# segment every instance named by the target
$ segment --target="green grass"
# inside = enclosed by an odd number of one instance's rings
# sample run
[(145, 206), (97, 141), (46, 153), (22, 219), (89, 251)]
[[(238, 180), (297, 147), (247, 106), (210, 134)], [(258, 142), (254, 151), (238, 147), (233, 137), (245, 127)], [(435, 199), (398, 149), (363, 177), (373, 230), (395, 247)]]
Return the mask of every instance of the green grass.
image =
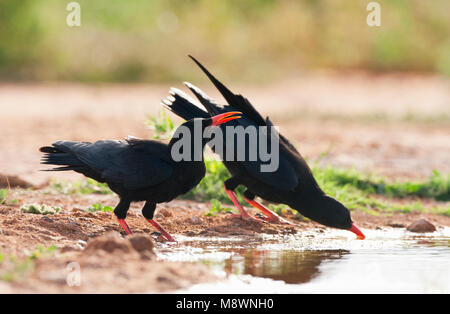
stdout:
[(175, 130), (174, 124), (170, 116), (167, 116), (165, 110), (161, 109), (158, 116), (148, 115), (148, 119), (146, 120), (146, 124), (149, 129), (153, 131), (153, 135), (151, 139), (158, 140), (170, 140)]
[[(450, 215), (450, 207), (447, 205), (441, 205), (425, 206), (420, 199), (433, 199), (441, 201), (449, 201), (450, 185), (450, 175), (443, 175), (435, 171), (431, 177), (427, 180), (419, 181), (399, 181), (389, 182), (388, 180), (380, 178), (372, 178), (353, 169), (337, 169), (332, 167), (322, 168), (313, 165), (312, 169), (315, 177), (322, 189), (328, 194), (344, 203), (348, 208), (358, 210), (363, 210), (373, 214), (375, 210), (384, 211), (413, 212), (411, 211), (430, 212), (439, 214)], [(400, 204), (399, 200), (412, 198), (413, 200), (404, 201)]]
[(52, 246), (45, 248), (39, 244), (36, 249), (28, 254), (28, 255), (25, 259), (19, 260), (13, 255), (11, 255), (7, 258), (0, 251), (0, 281), (4, 281), (11, 282), (19, 280), (24, 277), (31, 272), (34, 268), (34, 261), (39, 258), (46, 256), (51, 256), (58, 249), (56, 246)]
[(153, 82), (190, 80), (203, 77), (198, 70), (185, 56), (191, 52), (228, 80), (277, 80), (313, 68), (366, 69), (373, 71), (414, 71), (450, 74), (450, 42), (448, 34), (450, 4), (448, 0), (413, 0), (407, 1), (379, 0), (381, 8), (381, 27), (369, 27), (366, 22), (368, 1), (315, 0), (287, 1), (264, 0), (194, 1), (158, 0), (113, 1), (101, 0), (77, 0), (81, 7), (81, 27), (70, 28), (65, 24), (67, 3), (50, 0), (2, 0), (0, 14), (0, 77), (7, 80), (71, 80), (89, 82), (126, 82), (146, 81)]
[(113, 212), (114, 210), (115, 209), (110, 206), (104, 206), (100, 203), (96, 203), (96, 204), (91, 205), (91, 207), (84, 211), (87, 212), (96, 212), (100, 211), (105, 212)]
[(324, 189), (333, 190), (337, 187), (343, 188), (347, 186), (353, 187), (363, 193), (368, 194), (375, 194), (393, 198), (417, 197), (424, 198), (429, 198), (441, 201), (450, 201), (450, 174), (444, 175), (435, 170), (428, 180), (417, 181), (398, 181), (390, 182), (382, 178), (372, 177), (361, 173), (354, 169), (340, 169), (332, 167), (320, 168), (314, 165), (312, 169), (315, 177)]
[(8, 192), (6, 189), (0, 189), (0, 205), (5, 203), (6, 201), (6, 199)]
[(106, 184), (98, 182), (90, 178), (86, 178), (88, 179), (71, 182), (54, 181), (53, 179), (49, 187), (59, 193), (68, 195), (77, 194), (112, 194), (112, 192)]
[(17, 199), (8, 200), (7, 198), (8, 194), (8, 190), (6, 189), (0, 189), (0, 205), (4, 204), (7, 205), (15, 205), (19, 202), (18, 201)]
[(293, 214), (295, 219), (299, 220), (306, 221), (309, 219), (303, 216), (297, 211), (288, 207), (287, 205), (281, 204), (268, 204), (268, 206), (267, 207), (274, 212), (281, 216), (285, 215), (288, 211), (292, 213)]
[(232, 209), (228, 207), (223, 207), (221, 202), (219, 200), (215, 199), (210, 199), (211, 207), (209, 211), (204, 215), (209, 216), (216, 216), (216, 215), (221, 213), (232, 212)]

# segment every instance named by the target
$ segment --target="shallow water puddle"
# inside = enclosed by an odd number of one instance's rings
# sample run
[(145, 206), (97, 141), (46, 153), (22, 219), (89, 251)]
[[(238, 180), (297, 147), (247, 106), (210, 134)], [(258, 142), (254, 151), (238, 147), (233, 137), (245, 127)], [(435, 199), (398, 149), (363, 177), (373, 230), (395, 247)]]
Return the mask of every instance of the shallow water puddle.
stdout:
[(178, 244), (164, 245), (158, 248), (158, 255), (161, 260), (202, 262), (209, 265), (223, 276), (224, 280), (220, 282), (196, 285), (181, 292), (194, 293), (275, 293), (315, 292), (338, 293), (346, 292), (361, 293), (386, 293), (401, 292), (405, 293), (450, 292), (450, 228), (445, 228), (431, 234), (419, 235), (398, 229), (372, 230), (363, 230), (368, 239), (362, 241), (354, 239), (354, 234), (339, 230), (328, 230), (322, 233), (310, 231), (296, 235), (282, 236), (262, 236), (256, 239), (238, 238), (192, 238), (177, 236)]

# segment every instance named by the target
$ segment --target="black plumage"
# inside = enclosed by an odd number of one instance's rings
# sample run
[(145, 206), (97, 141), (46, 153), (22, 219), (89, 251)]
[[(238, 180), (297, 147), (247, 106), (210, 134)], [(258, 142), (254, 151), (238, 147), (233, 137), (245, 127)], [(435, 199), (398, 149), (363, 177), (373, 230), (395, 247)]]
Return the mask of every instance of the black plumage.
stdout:
[[(279, 142), (279, 167), (273, 172), (261, 172), (261, 165), (266, 163), (259, 158), (255, 161), (244, 160), (246, 161), (227, 160), (225, 156), (221, 156), (232, 177), (225, 182), (225, 189), (233, 202), (240, 212), (241, 217), (248, 220), (256, 219), (249, 216), (236, 199), (233, 190), (239, 185), (244, 185), (247, 189), (243, 195), (251, 205), (263, 211), (266, 216), (265, 221), (287, 223), (283, 219), (254, 200), (256, 195), (270, 202), (286, 204), (299, 211), (302, 215), (327, 226), (350, 230), (358, 235), (358, 239), (365, 237), (352, 222), (349, 211), (343, 204), (324, 193), (317, 183), (308, 165), (296, 148), (282, 135), (272, 130), (265, 135), (268, 143), (271, 136), (278, 136)], [(208, 77), (226, 100), (227, 105), (221, 105), (210, 98), (198, 88), (189, 83), (185, 83), (208, 112), (206, 112), (195, 105), (195, 101), (179, 90), (172, 88), (169, 96), (162, 102), (174, 113), (185, 119), (189, 119), (238, 110), (243, 113), (242, 118), (231, 123), (232, 125), (263, 127), (269, 127), (274, 125), (269, 118), (264, 119), (245, 97), (233, 93), (220, 82), (202, 65), (194, 58), (190, 56)], [(246, 141), (246, 150), (251, 146)], [(222, 126), (222, 130), (226, 135), (226, 129)]]
[[(157, 203), (168, 202), (178, 196), (187, 192), (198, 184), (205, 175), (205, 167), (203, 159), (203, 150), (207, 140), (201, 137), (201, 153), (195, 150), (193, 138), (190, 142), (190, 157), (176, 162), (172, 155), (172, 147), (179, 139), (176, 131), (174, 136), (168, 144), (152, 140), (145, 140), (129, 137), (124, 140), (100, 140), (93, 143), (85, 142), (58, 141), (49, 146), (41, 147), (40, 151), (44, 153), (40, 163), (59, 166), (45, 171), (62, 171), (73, 170), (97, 181), (105, 183), (121, 198), (114, 212), (127, 234), (132, 233), (125, 221), (126, 215), (131, 202), (138, 201), (146, 201), (142, 211), (143, 216), (154, 226), (158, 229), (167, 240), (173, 241), (173, 239), (157, 222), (152, 219)], [(215, 126), (238, 117), (235, 112), (211, 117), (192, 119), (186, 122), (182, 126), (190, 130), (189, 136), (194, 136), (194, 124), (199, 122), (201, 131), (210, 126)]]

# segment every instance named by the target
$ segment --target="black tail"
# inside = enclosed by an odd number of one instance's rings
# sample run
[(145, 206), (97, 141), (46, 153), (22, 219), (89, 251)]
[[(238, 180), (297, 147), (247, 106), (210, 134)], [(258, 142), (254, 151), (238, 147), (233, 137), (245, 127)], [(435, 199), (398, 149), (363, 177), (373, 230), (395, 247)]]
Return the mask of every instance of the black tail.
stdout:
[(41, 170), (44, 171), (66, 171), (71, 170), (78, 171), (83, 170), (84, 166), (82, 162), (73, 154), (69, 152), (65, 152), (61, 150), (54, 146), (45, 146), (38, 149), (45, 154), (43, 156), (41, 159), (41, 164), (45, 164), (61, 166), (62, 167), (51, 168), (53, 169)]
[(175, 114), (186, 120), (190, 120), (196, 118), (208, 118), (210, 117), (209, 113), (201, 109), (195, 105), (195, 100), (194, 100), (183, 92), (175, 88), (171, 88), (168, 96), (162, 100), (162, 104)]
[(230, 105), (234, 105), (235, 99), (235, 95), (226, 87), (211, 74), (198, 60), (196, 60), (193, 56), (189, 55), (189, 56), (201, 69), (211, 81), (223, 96)]
[(251, 119), (259, 125), (265, 125), (265, 121), (259, 113), (251, 104), (246, 98), (241, 95), (237, 95), (233, 93), (225, 86), (210, 73), (200, 62), (196, 60), (193, 56), (189, 55), (189, 56), (200, 68), (206, 75), (223, 96), (228, 104), (234, 108), (233, 110), (237, 110), (242, 112), (246, 117)]
[(188, 82), (184, 82), (184, 83), (191, 91), (206, 109), (211, 116), (226, 112), (228, 110), (224, 110), (223, 106), (217, 103), (207, 95), (200, 89), (192, 84)]

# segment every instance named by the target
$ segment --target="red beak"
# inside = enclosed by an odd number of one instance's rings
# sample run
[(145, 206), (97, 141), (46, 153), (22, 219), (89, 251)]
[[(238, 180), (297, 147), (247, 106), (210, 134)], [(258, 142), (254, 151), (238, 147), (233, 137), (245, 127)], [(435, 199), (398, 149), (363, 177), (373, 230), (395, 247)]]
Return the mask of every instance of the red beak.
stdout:
[[(241, 118), (241, 112), (233, 111), (235, 112), (228, 112), (214, 116), (212, 118), (212, 126), (216, 126), (224, 123), (234, 119)], [(234, 116), (234, 115), (238, 115), (239, 116)]]
[(356, 234), (357, 235), (357, 239), (362, 240), (366, 239), (365, 238), (365, 236), (353, 223), (352, 226), (349, 230), (348, 228), (348, 230)]

